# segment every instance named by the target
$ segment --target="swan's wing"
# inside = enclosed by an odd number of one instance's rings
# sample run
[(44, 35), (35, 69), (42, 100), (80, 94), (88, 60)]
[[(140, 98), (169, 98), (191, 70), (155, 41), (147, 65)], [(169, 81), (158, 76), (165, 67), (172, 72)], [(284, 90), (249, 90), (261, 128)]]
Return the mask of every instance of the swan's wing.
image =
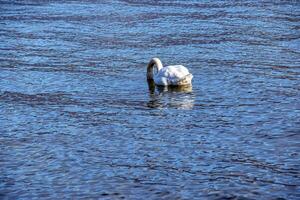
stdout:
[(175, 65), (171, 66), (163, 67), (154, 78), (155, 83), (159, 85), (179, 85), (190, 84), (193, 76), (190, 74), (187, 68), (181, 65)]

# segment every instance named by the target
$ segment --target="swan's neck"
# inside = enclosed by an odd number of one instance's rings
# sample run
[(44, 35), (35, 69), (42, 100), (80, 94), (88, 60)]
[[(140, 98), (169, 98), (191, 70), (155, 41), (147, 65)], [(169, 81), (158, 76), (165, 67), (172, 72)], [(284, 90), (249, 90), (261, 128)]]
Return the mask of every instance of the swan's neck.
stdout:
[(157, 58), (152, 58), (149, 63), (147, 69), (147, 78), (148, 80), (152, 80), (153, 79), (154, 67), (155, 66), (157, 70), (157, 72), (163, 68), (162, 62)]

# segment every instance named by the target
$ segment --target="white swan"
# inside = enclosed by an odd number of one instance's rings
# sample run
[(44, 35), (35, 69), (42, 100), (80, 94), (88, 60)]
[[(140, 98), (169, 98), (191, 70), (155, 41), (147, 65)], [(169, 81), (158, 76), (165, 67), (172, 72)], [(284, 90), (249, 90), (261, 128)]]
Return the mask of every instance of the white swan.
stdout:
[[(190, 85), (192, 80), (193, 76), (188, 70), (187, 68), (181, 65), (176, 65), (163, 67), (162, 62), (157, 58), (152, 58), (149, 63), (147, 69), (147, 79), (150, 80), (154, 80), (155, 85), (166, 86), (171, 85), (175, 86), (186, 85)], [(154, 66), (156, 67), (156, 71), (154, 75), (154, 72)]]

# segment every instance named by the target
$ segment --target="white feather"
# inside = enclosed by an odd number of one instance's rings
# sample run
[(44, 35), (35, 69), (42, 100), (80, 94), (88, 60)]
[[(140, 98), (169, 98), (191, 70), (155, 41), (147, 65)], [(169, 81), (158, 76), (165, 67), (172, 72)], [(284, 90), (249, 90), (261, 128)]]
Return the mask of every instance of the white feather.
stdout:
[(154, 75), (154, 82), (158, 85), (177, 85), (177, 83), (185, 77), (190, 74), (187, 68), (181, 65), (173, 65), (171, 66), (167, 66), (158, 71), (158, 73)]

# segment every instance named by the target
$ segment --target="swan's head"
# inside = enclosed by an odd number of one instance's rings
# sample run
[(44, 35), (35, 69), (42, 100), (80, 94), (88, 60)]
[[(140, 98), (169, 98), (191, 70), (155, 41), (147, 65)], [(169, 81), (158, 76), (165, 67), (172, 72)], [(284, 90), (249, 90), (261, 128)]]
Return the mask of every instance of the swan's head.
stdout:
[(163, 67), (162, 63), (159, 58), (152, 58), (149, 63), (147, 67), (147, 78), (148, 80), (152, 80), (153, 79), (153, 75), (154, 71), (153, 70), (155, 66), (156, 68), (156, 72), (158, 72), (162, 67), (163, 69)]

